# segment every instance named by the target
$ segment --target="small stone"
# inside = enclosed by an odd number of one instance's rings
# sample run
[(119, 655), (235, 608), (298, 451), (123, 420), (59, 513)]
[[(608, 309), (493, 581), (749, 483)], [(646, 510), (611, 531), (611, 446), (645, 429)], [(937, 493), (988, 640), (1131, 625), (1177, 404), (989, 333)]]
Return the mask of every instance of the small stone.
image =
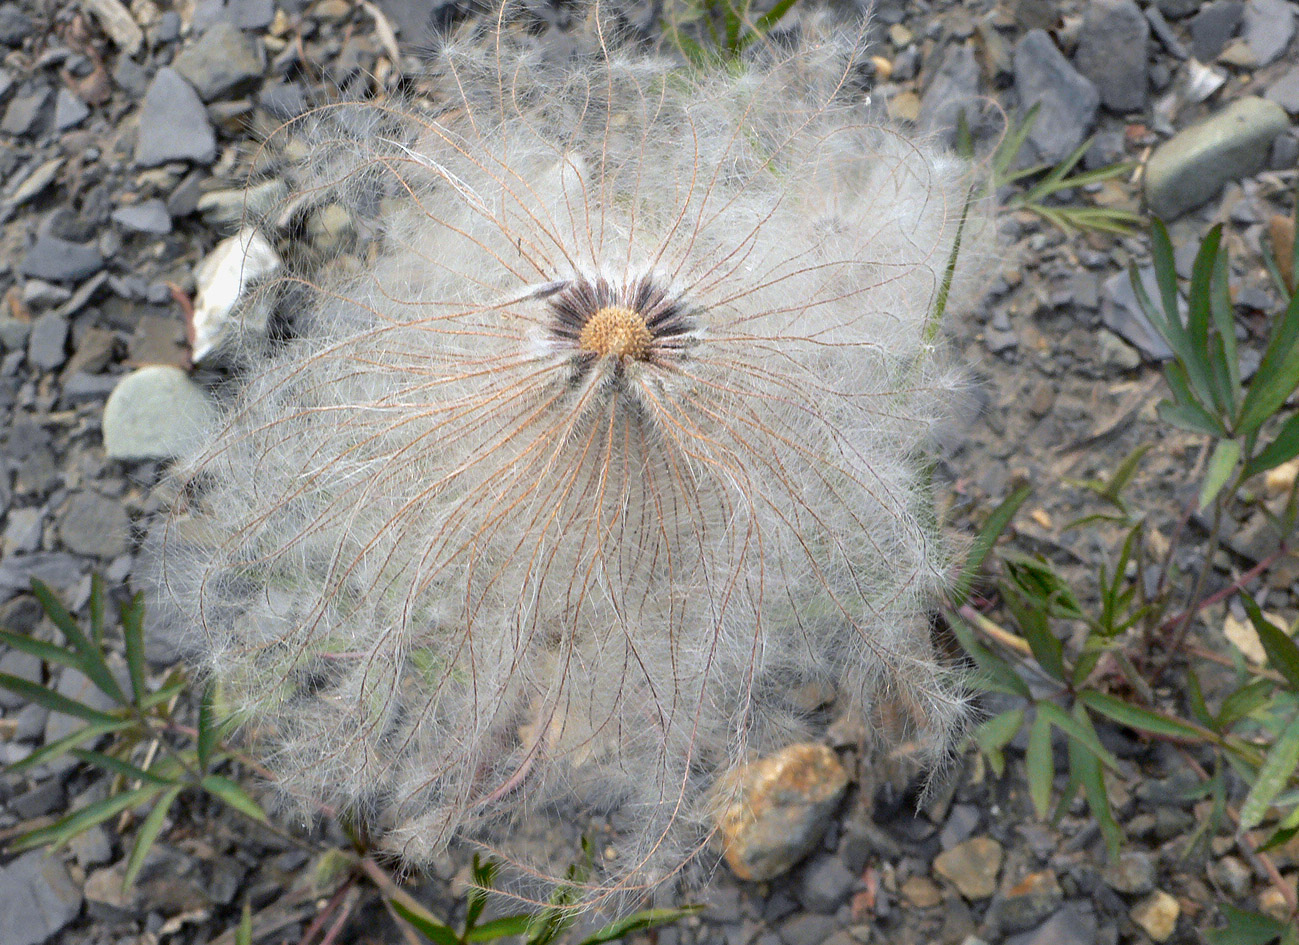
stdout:
[(298, 117), (306, 111), (308, 107), (306, 95), (300, 83), (288, 81), (275, 81), (264, 86), (258, 96), (258, 104), (279, 121), (288, 121)]
[(1299, 115), (1299, 65), (1289, 70), (1270, 85), (1264, 95), (1266, 99), (1280, 105), (1291, 115)]
[(313, 212), (307, 225), (307, 236), (312, 245), (319, 251), (326, 254), (332, 254), (345, 250), (355, 234), (355, 229), (351, 215), (340, 203), (330, 203)]
[(790, 918), (781, 924), (779, 931), (780, 940), (787, 945), (824, 945), (838, 924), (833, 917), (814, 914), (800, 914)]
[(1239, 0), (1216, 0), (1202, 5), (1190, 23), (1192, 53), (1197, 60), (1208, 63), (1216, 58), (1236, 32), (1243, 15), (1243, 3)]
[(796, 744), (729, 773), (723, 779), (719, 789), (734, 795), (716, 817), (726, 862), (740, 879), (768, 880), (787, 871), (816, 847), (847, 787), (849, 777), (833, 752), (822, 744)]
[(24, 282), (22, 293), (23, 303), (30, 309), (39, 311), (59, 305), (71, 298), (72, 290), (40, 279), (30, 278)]
[(37, 167), (18, 183), (9, 199), (9, 203), (13, 206), (19, 206), (39, 195), (53, 182), (64, 163), (64, 158), (58, 157), (46, 161)]
[(69, 841), (68, 846), (79, 865), (84, 869), (102, 865), (110, 860), (112, 855), (112, 847), (107, 835), (102, 827), (96, 826), (78, 834)]
[(36, 125), (51, 96), (49, 88), (41, 86), (25, 89), (11, 100), (0, 123), (0, 131), (17, 136), (30, 134)]
[(217, 23), (176, 58), (174, 67), (195, 89), (203, 100), (209, 102), (238, 96), (255, 86), (260, 79), (265, 68), (265, 55), (260, 40), (245, 33), (232, 23), (223, 21)]
[(1294, 5), (1286, 0), (1247, 0), (1244, 11), (1242, 35), (1245, 43), (1252, 53), (1257, 66), (1266, 66), (1280, 57), (1289, 45), (1295, 33)]
[(26, 37), (32, 34), (35, 29), (35, 23), (13, 3), (7, 3), (0, 7), (0, 44), (12, 47), (20, 46)]
[(1175, 932), (1180, 909), (1177, 899), (1160, 889), (1144, 899), (1131, 909), (1129, 914), (1133, 922), (1140, 927), (1156, 942), (1166, 942)]
[(1186, 60), (1189, 56), (1189, 52), (1162, 14), (1157, 6), (1146, 7), (1145, 15), (1152, 31), (1158, 40), (1171, 55), (1180, 60)]
[(125, 460), (170, 459), (184, 454), (195, 445), (196, 438), (216, 420), (216, 410), (208, 396), (179, 368), (162, 365), (152, 365), (133, 372), (119, 382), (108, 399), (103, 416), (103, 433), (106, 452), (110, 458)]
[(798, 899), (809, 912), (831, 914), (848, 898), (857, 878), (838, 857), (827, 856), (812, 862), (806, 869), (797, 892)]
[[(36, 656), (16, 650), (10, 650), (0, 657), (0, 672), (36, 684), (42, 683), (42, 661)], [(0, 707), (8, 710), (21, 707), (26, 702), (23, 697), (7, 689), (0, 689)], [(6, 545), (8, 541), (8, 531), (13, 527), (15, 515), (21, 512), (31, 511), (36, 513), (36, 521), (39, 526), (39, 510), (10, 510), (6, 532)], [(12, 553), (6, 549), (6, 556)]]
[(1045, 31), (1033, 29), (1016, 45), (1014, 55), (1015, 86), (1019, 93), (1021, 109), (1025, 112), (1034, 105), (1040, 106), (1027, 140), (1033, 153), (1027, 157), (1054, 164), (1062, 160), (1079, 146), (1094, 126), (1101, 98), (1095, 86), (1069, 64)]
[(56, 100), (54, 118), (56, 130), (63, 131), (70, 129), (80, 124), (91, 114), (90, 108), (68, 89), (64, 88), (59, 90)]
[(1137, 895), (1151, 892), (1155, 888), (1156, 876), (1155, 865), (1149, 853), (1143, 851), (1132, 850), (1121, 853), (1117, 862), (1108, 863), (1102, 873), (1102, 880), (1113, 889), (1124, 894)]
[(997, 877), (1002, 863), (1003, 853), (1002, 846), (994, 839), (985, 835), (974, 837), (938, 855), (933, 862), (934, 872), (954, 885), (966, 899), (973, 901), (991, 897), (997, 889)]
[(1029, 873), (1009, 888), (1003, 891), (990, 908), (990, 915), (994, 913), (1001, 928), (1005, 931), (1015, 932), (1031, 928), (1051, 916), (1062, 905), (1063, 893), (1055, 873), (1049, 870)]
[(1195, 13), (1203, 0), (1156, 0), (1156, 6), (1163, 15), (1175, 19), (1179, 19)]
[(980, 97), (980, 72), (973, 46), (968, 43), (952, 45), (946, 52), (937, 70), (928, 83), (921, 101), (916, 121), (920, 132), (937, 135), (949, 144), (955, 141), (959, 118), (963, 115), (973, 135), (977, 137), (988, 130), (989, 113), (987, 101)]
[(162, 235), (170, 233), (172, 229), (172, 222), (164, 201), (155, 198), (136, 204), (120, 207), (112, 212), (111, 217), (114, 222), (126, 229), (149, 234)]
[[(108, 711), (116, 707), (114, 700), (100, 689), (85, 675), (79, 670), (66, 666), (59, 674), (55, 690), (60, 695), (81, 703), (97, 711)], [(44, 734), (44, 744), (49, 744), (70, 734), (84, 724), (82, 719), (60, 712), (51, 712), (48, 718)], [(91, 747), (88, 743), (85, 747)]]
[(161, 68), (148, 88), (140, 114), (139, 132), (135, 152), (135, 162), (142, 167), (152, 167), (172, 161), (191, 161), (203, 164), (211, 164), (217, 154), (215, 133), (202, 102), (196, 92), (174, 68)]
[(129, 550), (129, 519), (121, 503), (91, 491), (83, 491), (74, 494), (63, 511), (59, 521), (59, 532), (64, 545), (78, 554), (111, 559)]
[(0, 941), (8, 945), (38, 945), (47, 941), (75, 919), (81, 910), (82, 894), (75, 886), (62, 862), (41, 848), (24, 854), (0, 869)]
[(1266, 164), (1271, 142), (1290, 126), (1286, 113), (1279, 104), (1249, 95), (1237, 100), (1206, 120), (1183, 130), (1157, 148), (1146, 167), (1145, 186), (1146, 199), (1152, 211), (1167, 221), (1212, 199), (1227, 182), (1256, 173)]
[(1003, 945), (1095, 945), (1098, 938), (1098, 923), (1096, 915), (1089, 903), (1072, 902), (1067, 904), (1037, 928), (1006, 938)]
[(69, 329), (66, 320), (55, 310), (43, 314), (34, 320), (28, 342), (28, 361), (49, 372), (58, 368), (67, 360), (65, 347)]
[(1231, 856), (1226, 856), (1210, 865), (1209, 872), (1212, 879), (1233, 899), (1242, 899), (1248, 894), (1252, 886), (1253, 875), (1247, 866), (1238, 858)]
[(98, 272), (104, 265), (104, 260), (94, 243), (77, 243), (48, 234), (41, 234), (23, 258), (20, 268), (22, 274), (54, 282), (69, 282), (80, 281)]
[(226, 7), (227, 16), (240, 28), (246, 30), (266, 30), (274, 20), (276, 11), (274, 0), (228, 0)]
[(903, 898), (913, 906), (920, 908), (931, 908), (940, 904), (943, 900), (941, 889), (927, 877), (917, 875), (907, 879), (900, 888), (900, 892)]
[(1105, 107), (1116, 112), (1139, 110), (1145, 107), (1148, 97), (1147, 61), (1150, 28), (1140, 9), (1133, 0), (1094, 0), (1086, 6), (1074, 63), (1079, 72), (1094, 84)]

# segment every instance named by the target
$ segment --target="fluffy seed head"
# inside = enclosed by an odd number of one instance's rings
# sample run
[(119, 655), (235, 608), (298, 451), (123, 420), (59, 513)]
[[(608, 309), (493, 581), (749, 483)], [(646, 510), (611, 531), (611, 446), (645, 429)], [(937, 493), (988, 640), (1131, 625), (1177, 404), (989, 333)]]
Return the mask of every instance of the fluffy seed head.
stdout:
[(799, 688), (833, 684), (843, 704), (940, 753), (963, 715), (960, 686), (929, 644), (926, 612), (951, 563), (929, 496), (924, 450), (958, 382), (936, 354), (930, 317), (960, 231), (965, 244), (952, 280), (954, 306), (975, 279), (980, 214), (962, 215), (970, 184), (959, 163), (873, 124), (851, 92), (858, 49), (819, 33), (789, 56), (763, 51), (745, 68), (694, 75), (669, 60), (597, 46), (576, 61), (553, 64), (501, 31), (445, 49), (428, 100), (333, 109), (304, 127), (311, 157), (300, 192), (319, 205), (342, 205), (369, 235), (368, 250), (293, 279), (297, 338), (249, 357), (242, 392), (204, 448), (177, 470), (186, 496), (162, 532), (160, 582), (193, 631), (198, 656), (258, 741), (284, 793), (308, 816), (323, 803), (355, 812), (412, 862), (426, 861), (455, 836), (474, 841), (533, 876), (560, 876), (573, 850), (535, 839), (543, 826), (606, 818), (603, 844), (617, 851), (591, 892), (662, 879), (706, 844), (719, 775), (752, 755), (816, 733)]

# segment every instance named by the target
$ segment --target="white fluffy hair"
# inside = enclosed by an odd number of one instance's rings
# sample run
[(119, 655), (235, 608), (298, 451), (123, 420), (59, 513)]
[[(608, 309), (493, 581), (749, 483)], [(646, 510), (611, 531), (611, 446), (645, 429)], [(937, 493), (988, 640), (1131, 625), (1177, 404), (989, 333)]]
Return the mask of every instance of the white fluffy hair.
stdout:
[[(308, 191), (379, 219), (379, 234), (363, 267), (323, 266), (293, 340), (254, 357), (238, 400), (177, 474), (187, 497), (166, 525), (160, 581), (192, 624), (202, 663), (261, 744), (280, 787), (305, 815), (325, 804), (361, 817), (410, 863), (426, 862), (455, 837), (472, 840), (533, 876), (556, 876), (571, 854), (513, 842), (523, 819), (614, 813), (616, 860), (591, 883), (591, 896), (667, 877), (706, 841), (718, 775), (756, 754), (814, 734), (791, 694), (805, 683), (834, 684), (843, 705), (907, 720), (907, 735), (941, 754), (964, 715), (959, 677), (934, 654), (926, 614), (952, 563), (928, 495), (926, 446), (959, 381), (937, 355), (931, 319), (960, 227), (973, 247), (968, 170), (958, 161), (867, 121), (851, 87), (861, 50), (851, 38), (815, 37), (788, 54), (761, 49), (745, 67), (700, 71), (600, 42), (596, 51), (556, 65), (499, 30), (486, 40), (447, 46), (438, 64), (439, 101), (348, 107), (313, 119)], [(593, 314), (612, 312), (637, 343), (602, 345), (582, 333)], [(978, 253), (961, 252), (951, 299), (974, 280)]]

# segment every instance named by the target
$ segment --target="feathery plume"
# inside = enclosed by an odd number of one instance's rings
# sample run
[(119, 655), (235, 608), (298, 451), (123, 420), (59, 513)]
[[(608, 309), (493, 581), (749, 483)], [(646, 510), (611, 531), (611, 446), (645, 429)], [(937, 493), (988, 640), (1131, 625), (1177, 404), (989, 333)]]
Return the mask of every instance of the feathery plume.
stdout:
[[(940, 754), (963, 716), (960, 686), (930, 647), (926, 612), (952, 561), (932, 514), (924, 451), (958, 383), (938, 355), (930, 322), (968, 201), (969, 178), (959, 162), (866, 120), (854, 83), (859, 52), (851, 38), (814, 37), (790, 54), (758, 49), (745, 67), (705, 73), (608, 45), (558, 65), (500, 30), (445, 49), (437, 66), (437, 100), (337, 108), (313, 119), (305, 192), (376, 224), (363, 266), (324, 266), (296, 314), (298, 338), (245, 356), (243, 390), (203, 449), (177, 469), (187, 497), (164, 529), (160, 581), (193, 630), (202, 663), (258, 737), (282, 790), (307, 815), (322, 803), (356, 812), (412, 863), (426, 861), (455, 836), (474, 840), (535, 876), (557, 876), (563, 867), (511, 840), (525, 818), (614, 812), (616, 858), (591, 894), (663, 878), (702, 847), (716, 778), (750, 756), (809, 734), (789, 694), (805, 682), (833, 683), (846, 703), (907, 719), (909, 735)], [(974, 283), (979, 226), (970, 218), (953, 280), (953, 301)]]

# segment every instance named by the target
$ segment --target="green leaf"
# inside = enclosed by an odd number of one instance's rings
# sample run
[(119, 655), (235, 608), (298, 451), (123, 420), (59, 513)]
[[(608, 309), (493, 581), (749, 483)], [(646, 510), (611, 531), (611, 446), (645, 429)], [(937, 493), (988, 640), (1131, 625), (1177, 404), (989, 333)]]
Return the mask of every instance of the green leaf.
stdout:
[(1183, 403), (1175, 403), (1168, 401), (1162, 401), (1155, 407), (1159, 418), (1169, 424), (1191, 432), (1202, 433), (1215, 438), (1227, 436), (1227, 431), (1216, 418), (1197, 403), (1193, 402)]
[(1039, 818), (1045, 819), (1050, 809), (1050, 798), (1054, 777), (1054, 761), (1052, 749), (1051, 727), (1048, 718), (1041, 710), (1043, 704), (1039, 703), (1037, 714), (1031, 726), (1025, 760), (1030, 798)]
[(778, 0), (769, 11), (758, 18), (754, 23), (753, 28), (740, 37), (737, 52), (741, 52), (757, 39), (767, 35), (800, 0)]
[(1242, 834), (1252, 829), (1262, 822), (1274, 800), (1294, 776), (1299, 763), (1299, 715), (1295, 715), (1288, 724), (1269, 751), (1255, 781), (1242, 804), (1240, 812), (1239, 830)]
[(1199, 508), (1202, 512), (1211, 504), (1227, 483), (1239, 462), (1241, 454), (1240, 442), (1232, 439), (1218, 440), (1209, 460), (1206, 476), (1199, 495)]
[(1031, 698), (1031, 692), (1028, 686), (1007, 662), (979, 643), (975, 638), (969, 627), (959, 618), (949, 617), (949, 624), (967, 654), (973, 659), (983, 678), (974, 681), (987, 690), (1020, 697), (1027, 700)]
[[(1104, 780), (1099, 757), (1078, 740), (1071, 738), (1068, 743), (1069, 758), (1072, 776), (1081, 786), (1089, 807), (1099, 826), (1111, 860), (1118, 860), (1123, 837), (1121, 829), (1115, 819)], [(1075, 706), (1075, 721), (1090, 732), (1091, 739), (1098, 741), (1084, 710), (1079, 706)]]
[(214, 700), (213, 683), (209, 682), (206, 688), (201, 702), (197, 724), (197, 758), (199, 769), (204, 772), (209, 769), (218, 740), (219, 728), (214, 716)]
[(1299, 294), (1295, 295), (1278, 321), (1246, 394), (1236, 426), (1238, 434), (1246, 437), (1256, 432), (1290, 396), (1299, 382), (1299, 353), (1295, 349), (1295, 343), (1299, 338)]
[(1113, 756), (1100, 742), (1089, 722), (1080, 722), (1052, 702), (1042, 701), (1039, 705), (1039, 713), (1047, 716), (1052, 724), (1061, 729), (1069, 738), (1077, 741), (1094, 754), (1102, 764), (1115, 771), (1118, 766), (1117, 761)]
[(161, 791), (159, 787), (150, 785), (104, 798), (69, 814), (52, 824), (23, 834), (11, 841), (10, 850), (16, 852), (50, 844), (56, 847), (83, 832), (129, 809), (147, 802)]
[(506, 937), (526, 934), (532, 926), (535, 917), (530, 914), (519, 914), (499, 918), (477, 925), (465, 934), (465, 942), (484, 942)]
[(1244, 910), (1223, 902), (1219, 907), (1227, 923), (1225, 928), (1203, 932), (1210, 945), (1266, 945), (1276, 939), (1286, 931), (1286, 923), (1261, 913)]
[(91, 575), (91, 587), (89, 599), (89, 609), (92, 638), (97, 648), (102, 649), (104, 636), (104, 602), (105, 592), (102, 578), (97, 572)]
[[(1261, 853), (1273, 848), (1281, 846), (1289, 842), (1294, 836), (1299, 835), (1299, 807), (1295, 807), (1281, 822), (1276, 825), (1273, 835), (1264, 843), (1257, 848), (1256, 852)], [(1281, 798), (1277, 798), (1277, 803), (1281, 803)]]
[(0, 686), (18, 694), (27, 701), (41, 705), (53, 712), (57, 712), (76, 717), (92, 723), (107, 723), (119, 721), (115, 716), (90, 707), (64, 696), (45, 686), (6, 674), (0, 673)]
[(1170, 335), (1178, 338), (1178, 346), (1171, 346), (1176, 351), (1178, 347), (1185, 348), (1185, 330), (1182, 325), (1179, 312), (1177, 276), (1173, 246), (1166, 227), (1160, 219), (1152, 222), (1151, 235), (1151, 247), (1154, 270), (1162, 307), (1162, 315), (1156, 312), (1147, 295), (1134, 267), (1130, 271), (1134, 286), (1138, 291), (1139, 302), (1144, 296), (1146, 304), (1141, 305), (1148, 316), (1158, 316), (1159, 321), (1156, 325), (1167, 340)]
[(578, 945), (595, 945), (620, 939), (632, 933), (675, 922), (700, 912), (705, 907), (696, 905), (690, 905), (677, 908), (664, 908), (643, 910), (625, 918), (606, 925), (581, 941)]
[(79, 655), (71, 650), (21, 634), (0, 630), (0, 642), (9, 647), (31, 655), (45, 662), (79, 669), (81, 662)]
[(269, 823), (267, 816), (260, 806), (244, 789), (234, 782), (219, 775), (210, 774), (203, 777), (199, 783), (202, 788), (232, 808), (255, 820), (265, 823)]
[(972, 545), (961, 572), (958, 576), (950, 595), (954, 606), (958, 607), (966, 601), (972, 582), (981, 569), (988, 555), (1019, 509), (1031, 494), (1031, 486), (1021, 485), (1015, 489), (994, 509), (980, 530)]
[(6, 770), (13, 775), (38, 766), (51, 759), (67, 753), (81, 744), (106, 734), (136, 725), (133, 719), (117, 719), (110, 722), (91, 723), (54, 742), (44, 745), (25, 758), (9, 766)]
[(972, 736), (988, 760), (996, 776), (1000, 777), (1004, 771), (1005, 764), (1003, 752), (1005, 747), (1015, 736), (1022, 727), (1025, 715), (1024, 708), (1011, 709), (983, 722), (974, 729)]
[(1208, 708), (1198, 674), (1193, 666), (1187, 666), (1187, 697), (1192, 713), (1200, 724), (1212, 730), (1216, 728), (1216, 721)]
[(127, 706), (130, 702), (105, 662), (102, 650), (91, 641), (77, 625), (75, 620), (44, 582), (32, 578), (32, 589), (47, 616), (64, 635), (81, 657), (78, 667), (97, 687), (116, 702)]
[(1219, 711), (1216, 724), (1219, 730), (1227, 730), (1271, 701), (1273, 696), (1274, 684), (1267, 679), (1260, 679), (1239, 688), (1226, 697)]
[(185, 786), (176, 785), (161, 794), (139, 828), (130, 854), (128, 858), (122, 884), (123, 890), (130, 889), (143, 866), (148, 852), (156, 840), (171, 806)]
[(1237, 348), (1235, 317), (1229, 294), (1227, 253), (1223, 251), (1216, 258), (1210, 286), (1210, 310), (1222, 347), (1222, 365), (1226, 372), (1231, 397), (1228, 411), (1234, 415), (1236, 398), (1241, 384), (1239, 357)]
[(1203, 732), (1193, 726), (1176, 719), (1166, 717), (1100, 692), (1086, 690), (1079, 695), (1080, 700), (1086, 707), (1123, 725), (1149, 733), (1199, 741), (1203, 739)]
[(972, 187), (966, 193), (941, 282), (936, 293), (934, 303), (922, 331), (922, 339), (925, 346), (932, 345), (936, 339), (946, 308), (961, 248), (970, 208), (974, 199), (974, 191)]
[(409, 905), (395, 898), (386, 898), (386, 902), (390, 909), (426, 938), (437, 945), (461, 945), (461, 940), (450, 928), (438, 921), (427, 911), (413, 903)]
[(464, 932), (466, 936), (476, 925), (486, 905), (487, 899), (487, 891), (494, 887), (498, 868), (496, 863), (491, 861), (481, 862), (475, 853), (473, 860), (472, 872), (474, 885), (469, 891), (467, 898), (467, 905)]
[(83, 762), (94, 765), (104, 770), (120, 775), (130, 781), (139, 781), (164, 786), (172, 784), (172, 779), (163, 777), (155, 772), (141, 768), (122, 759), (93, 750), (72, 749), (69, 753)]
[(236, 931), (234, 941), (235, 945), (252, 945), (253, 936), (251, 906), (249, 901), (245, 900), (242, 911), (241, 919)]
[[(1016, 158), (1022, 150), (1037, 119), (1041, 106), (1040, 102), (1030, 107), (1021, 120), (1009, 130), (1001, 145), (994, 152), (992, 163), (992, 175), (994, 182), (1004, 179)], [(1045, 170), (1045, 166), (1040, 166), (1035, 171)]]
[(1271, 443), (1247, 463), (1242, 477), (1247, 479), (1280, 465), (1299, 455), (1299, 414), (1294, 414), (1286, 420)]
[(135, 698), (138, 704), (148, 695), (146, 680), (146, 660), (143, 639), (144, 600), (142, 593), (137, 593), (128, 604), (123, 605), (120, 616), (125, 646), (125, 654)]
[(1268, 656), (1268, 661), (1286, 680), (1289, 685), (1295, 692), (1299, 694), (1299, 646), (1283, 631), (1273, 625), (1262, 613), (1254, 599), (1247, 593), (1242, 592), (1241, 598), (1250, 619)]

